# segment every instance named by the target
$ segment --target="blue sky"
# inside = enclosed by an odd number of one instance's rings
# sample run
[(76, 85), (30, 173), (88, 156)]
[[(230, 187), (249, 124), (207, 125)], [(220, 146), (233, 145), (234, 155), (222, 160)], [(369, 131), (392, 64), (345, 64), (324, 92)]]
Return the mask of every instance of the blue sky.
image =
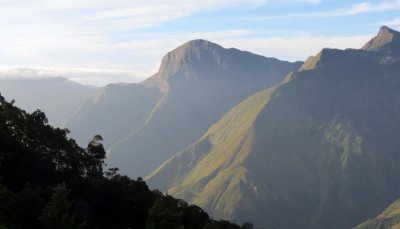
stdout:
[[(341, 48), (359, 48), (370, 38), (376, 34), (380, 26), (385, 24), (395, 29), (400, 29), (400, 0), (372, 1), (318, 0), (206, 0), (199, 1), (171, 0), (56, 0), (0, 0), (2, 6), (0, 12), (0, 77), (11, 76), (41, 77), (51, 75), (60, 75), (85, 84), (103, 85), (114, 82), (139, 82), (156, 72), (161, 59), (164, 54), (187, 41), (199, 38), (206, 39), (228, 48), (233, 47), (263, 55), (291, 61), (302, 60), (317, 53), (322, 47)], [(27, 71), (22, 68), (35, 69)]]

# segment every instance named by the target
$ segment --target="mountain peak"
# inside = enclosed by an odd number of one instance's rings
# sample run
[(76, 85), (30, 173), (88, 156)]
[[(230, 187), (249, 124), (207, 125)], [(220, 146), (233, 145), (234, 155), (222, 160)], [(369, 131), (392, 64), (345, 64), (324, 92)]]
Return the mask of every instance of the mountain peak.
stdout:
[(206, 40), (200, 39), (195, 39), (187, 42), (181, 45), (168, 53), (164, 56), (164, 58), (172, 55), (176, 55), (180, 57), (184, 57), (181, 55), (192, 55), (197, 52), (200, 51), (205, 51), (215, 49), (223, 49), (223, 47), (215, 43)]
[[(196, 74), (188, 74), (194, 72), (190, 69), (195, 65), (206, 65), (212, 63), (214, 59), (218, 61), (222, 60), (221, 55), (225, 49), (219, 45), (206, 40), (200, 39), (194, 39), (196, 40), (191, 40), (183, 44), (171, 51), (166, 54), (162, 59), (158, 72), (144, 82), (148, 86), (157, 86), (163, 92), (167, 91), (169, 87), (168, 82), (170, 78), (177, 74), (181, 73), (187, 77), (190, 75), (194, 76)], [(195, 63), (203, 63), (201, 64), (197, 64)]]
[(217, 55), (223, 50), (223, 47), (217, 44), (205, 40), (199, 39), (195, 39), (197, 40), (192, 40), (182, 45), (171, 51), (163, 57), (161, 65), (159, 70), (164, 70), (168, 69), (173, 72), (177, 70), (188, 62), (191, 62), (196, 60), (199, 61), (204, 57), (206, 53), (208, 54), (212, 53), (212, 56)]
[(400, 33), (386, 26), (382, 26), (379, 31), (377, 35), (363, 46), (362, 48), (363, 50), (372, 51), (377, 51), (381, 50), (389, 45), (394, 42), (398, 43), (400, 40)]
[(397, 32), (384, 25), (382, 27), (381, 25), (378, 35), (383, 34)]
[(172, 60), (176, 62), (182, 61), (184, 59), (200, 59), (203, 53), (208, 53), (222, 50), (224, 49), (223, 47), (219, 45), (206, 40), (200, 39), (196, 39), (187, 42), (166, 54), (163, 59), (162, 61), (170, 61)]
[(203, 39), (193, 39), (195, 40), (191, 40), (183, 44), (182, 46), (185, 47), (189, 46), (194, 47), (206, 47), (215, 46), (222, 47), (219, 45)]

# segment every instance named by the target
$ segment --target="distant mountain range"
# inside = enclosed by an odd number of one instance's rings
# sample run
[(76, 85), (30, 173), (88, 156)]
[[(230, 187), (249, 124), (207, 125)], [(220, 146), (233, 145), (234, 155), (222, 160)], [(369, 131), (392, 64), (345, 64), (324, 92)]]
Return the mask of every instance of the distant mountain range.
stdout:
[(148, 182), (177, 197), (202, 206), (218, 218), (231, 219), (239, 222), (250, 221), (258, 225), (280, 228), (348, 228), (376, 215), (400, 196), (400, 141), (400, 70), (399, 33), (383, 26), (378, 34), (360, 50), (344, 50), (324, 49), (317, 55), (308, 59), (299, 71), (289, 74), (282, 84), (254, 94), (232, 109), (219, 121), (210, 127), (207, 132), (192, 145), (173, 156), (146, 178)]
[(120, 140), (125, 138), (143, 125), (146, 119), (156, 105), (162, 94), (157, 88), (150, 88), (142, 84), (112, 84), (98, 90), (100, 91), (95, 98), (87, 100), (73, 116), (66, 122), (66, 127), (72, 131), (71, 136), (76, 139), (80, 145), (86, 145), (95, 134), (102, 134), (104, 141), (104, 145), (107, 149)]
[(125, 173), (132, 177), (145, 176), (178, 151), (190, 145), (205, 132), (210, 125), (220, 119), (224, 113), (248, 96), (260, 90), (280, 83), (288, 73), (297, 69), (301, 66), (301, 62), (291, 63), (261, 56), (235, 49), (226, 49), (216, 44), (203, 40), (193, 40), (177, 48), (164, 56), (158, 72), (141, 84), (119, 85), (113, 85), (106, 87), (95, 102), (87, 102), (75, 116), (66, 125), (72, 132), (73, 136), (86, 142), (96, 133), (103, 133), (106, 144), (110, 150), (108, 161), (108, 166), (117, 166)]
[(36, 76), (37, 74), (34, 70), (24, 69), (20, 69), (18, 73), (14, 73), (11, 75), (3, 74), (0, 80), (0, 94), (9, 100), (14, 99), (17, 106), (19, 106), (30, 112), (39, 109), (45, 112), (49, 121), (52, 125), (60, 127), (79, 109), (83, 102), (95, 94), (96, 87), (83, 85), (74, 82), (61, 77), (31, 78), (26, 78)]

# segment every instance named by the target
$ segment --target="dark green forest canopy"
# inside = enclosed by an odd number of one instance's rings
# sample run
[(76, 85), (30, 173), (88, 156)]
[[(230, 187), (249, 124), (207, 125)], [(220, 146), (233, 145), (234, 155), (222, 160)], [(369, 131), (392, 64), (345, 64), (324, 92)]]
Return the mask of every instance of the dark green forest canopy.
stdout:
[[(118, 169), (114, 168), (107, 171), (103, 171), (105, 152), (101, 143), (102, 139), (100, 135), (96, 135), (84, 150), (74, 140), (67, 137), (68, 130), (50, 126), (44, 113), (38, 110), (30, 114), (20, 109), (7, 101), (0, 94), (0, 228), (132, 228), (172, 228), (242, 228), (234, 224), (224, 221), (214, 221), (200, 208), (156, 191), (151, 191), (141, 178), (134, 180), (118, 174)], [(249, 228), (247, 223), (243, 228)]]

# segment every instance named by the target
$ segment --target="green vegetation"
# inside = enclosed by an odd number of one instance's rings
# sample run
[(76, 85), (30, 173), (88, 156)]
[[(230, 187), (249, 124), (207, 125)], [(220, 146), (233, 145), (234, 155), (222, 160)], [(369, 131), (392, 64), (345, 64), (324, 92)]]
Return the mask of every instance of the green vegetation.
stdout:
[(400, 200), (397, 200), (392, 204), (384, 211), (379, 215), (375, 218), (367, 220), (367, 221), (351, 229), (399, 229), (400, 227)]
[(68, 130), (55, 128), (47, 124), (46, 115), (40, 111), (36, 111), (30, 114), (18, 108), (0, 96), (0, 228), (5, 229), (32, 228), (66, 229), (79, 228), (136, 228), (161, 229), (190, 228), (194, 229), (211, 228), (225, 228), (240, 229), (241, 227), (226, 221), (214, 221), (200, 208), (156, 191), (151, 191), (142, 179), (133, 180), (117, 173), (118, 169), (113, 169), (103, 172), (105, 153), (100, 135), (94, 136), (86, 149), (79, 147), (74, 140), (66, 137)]
[[(151, 185), (162, 185), (159, 187), (169, 190), (168, 192), (181, 198), (189, 200), (214, 212), (216, 217), (221, 218), (235, 218), (235, 214), (237, 210), (238, 206), (243, 206), (243, 202), (252, 201), (247, 199), (243, 193), (254, 191), (247, 188), (250, 184), (247, 179), (248, 171), (243, 165), (245, 161), (252, 149), (253, 128), (253, 124), (260, 113), (269, 100), (275, 88), (271, 88), (257, 93), (247, 99), (239, 105), (230, 110), (220, 121), (212, 126), (195, 144), (179, 153), (159, 167), (156, 171), (149, 175), (146, 179)], [(244, 212), (252, 211), (252, 204), (248, 204), (243, 209)], [(245, 212), (240, 220), (244, 222), (247, 221)]]

